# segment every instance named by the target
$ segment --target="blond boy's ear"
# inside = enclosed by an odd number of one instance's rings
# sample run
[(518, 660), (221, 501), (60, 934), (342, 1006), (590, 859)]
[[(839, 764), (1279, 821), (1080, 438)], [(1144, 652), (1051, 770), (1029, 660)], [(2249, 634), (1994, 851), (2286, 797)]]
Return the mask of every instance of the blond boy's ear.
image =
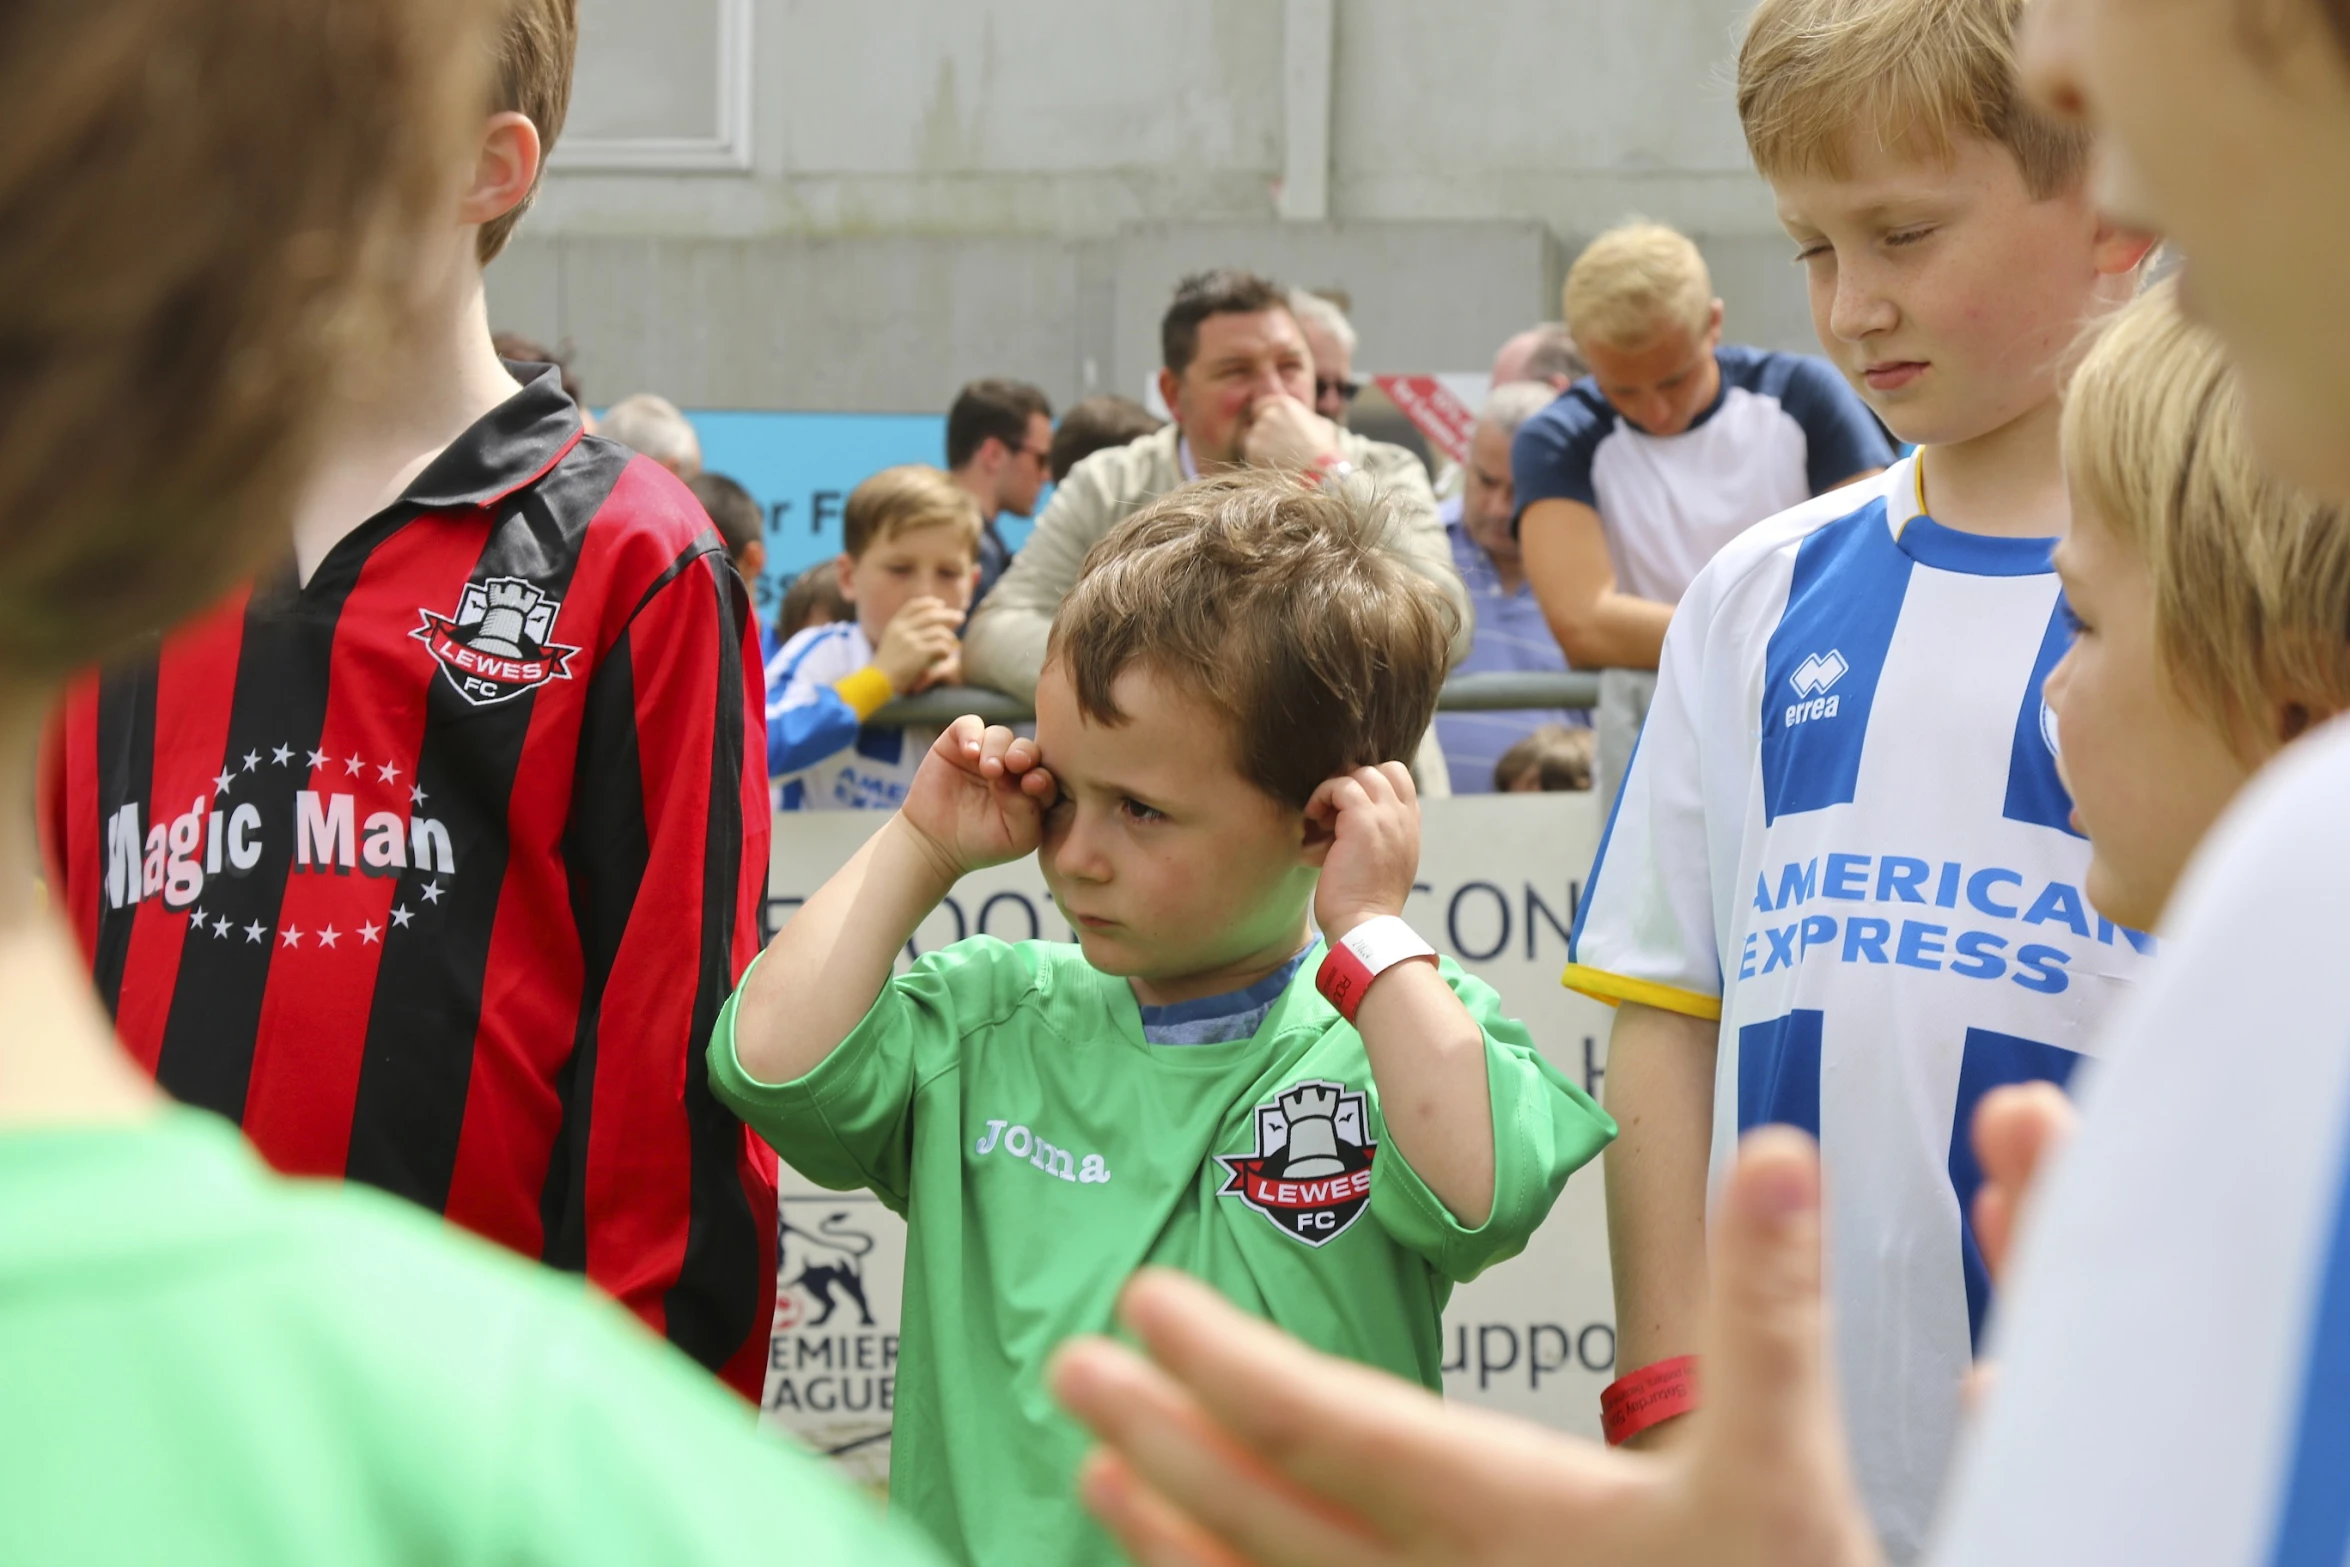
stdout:
[(477, 228), (505, 216), (528, 200), (537, 184), (544, 155), (538, 128), (527, 116), (511, 110), (492, 114), (485, 123), (473, 170), (459, 205), (460, 222)]
[(836, 583), (844, 599), (853, 606), (857, 602), (853, 579), (855, 559), (844, 551), (835, 559)]
[(2098, 220), (2092, 261), (2100, 275), (2111, 277), (2131, 274), (2147, 264), (2160, 244), (2159, 236), (2118, 225), (2101, 216)]

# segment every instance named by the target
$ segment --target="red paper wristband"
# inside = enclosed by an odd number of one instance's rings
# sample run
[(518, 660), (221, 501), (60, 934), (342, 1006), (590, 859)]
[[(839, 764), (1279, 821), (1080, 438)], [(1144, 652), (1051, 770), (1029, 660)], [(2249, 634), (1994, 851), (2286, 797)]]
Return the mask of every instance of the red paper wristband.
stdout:
[(1620, 1446), (1643, 1431), (1699, 1407), (1695, 1378), (1697, 1356), (1687, 1355), (1656, 1363), (1612, 1382), (1600, 1395), (1603, 1431), (1609, 1446)]
[(1436, 952), (1398, 916), (1386, 915), (1369, 919), (1329, 945), (1327, 955), (1315, 974), (1316, 989), (1351, 1024), (1367, 990), (1378, 976), (1400, 963), (1416, 958), (1436, 959)]

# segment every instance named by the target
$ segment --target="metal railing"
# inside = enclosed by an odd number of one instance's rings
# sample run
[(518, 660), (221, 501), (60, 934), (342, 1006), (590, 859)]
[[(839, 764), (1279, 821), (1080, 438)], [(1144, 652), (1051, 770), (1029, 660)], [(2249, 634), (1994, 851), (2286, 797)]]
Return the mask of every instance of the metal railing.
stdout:
[[(1439, 712), (1481, 712), (1594, 707), (1599, 701), (1599, 677), (1591, 672), (1529, 673), (1460, 674), (1447, 682), (1439, 698)], [(941, 687), (887, 704), (871, 717), (871, 724), (893, 727), (913, 725), (942, 726), (965, 714), (975, 714), (990, 723), (1020, 723), (1034, 718), (1032, 704), (993, 690), (965, 687)]]

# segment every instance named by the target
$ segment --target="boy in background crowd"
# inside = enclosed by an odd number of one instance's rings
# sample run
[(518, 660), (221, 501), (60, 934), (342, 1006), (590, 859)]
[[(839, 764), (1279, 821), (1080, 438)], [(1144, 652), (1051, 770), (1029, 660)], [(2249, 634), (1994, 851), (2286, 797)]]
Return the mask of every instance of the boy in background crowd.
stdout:
[(960, 628), (976, 585), (982, 529), (979, 507), (951, 475), (924, 465), (903, 465), (878, 472), (852, 490), (843, 510), (843, 550), (832, 567), (841, 596), (854, 610), (854, 618), (803, 628), (768, 663), (767, 764), (779, 809), (897, 808), (937, 730), (870, 727), (864, 721), (894, 698), (960, 679)]

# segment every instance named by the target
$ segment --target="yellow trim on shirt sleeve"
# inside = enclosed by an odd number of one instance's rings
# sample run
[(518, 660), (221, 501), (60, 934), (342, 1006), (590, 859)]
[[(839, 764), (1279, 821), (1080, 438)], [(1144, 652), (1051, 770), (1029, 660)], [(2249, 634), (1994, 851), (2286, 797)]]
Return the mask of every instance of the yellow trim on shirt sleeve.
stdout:
[(1624, 1001), (1711, 1021), (1720, 1020), (1722, 999), (1660, 983), (1634, 978), (1578, 964), (1569, 964), (1562, 975), (1563, 986), (1612, 1006)]
[(855, 712), (862, 723), (896, 697), (896, 691), (888, 675), (877, 666), (867, 665), (834, 683), (833, 689)]

